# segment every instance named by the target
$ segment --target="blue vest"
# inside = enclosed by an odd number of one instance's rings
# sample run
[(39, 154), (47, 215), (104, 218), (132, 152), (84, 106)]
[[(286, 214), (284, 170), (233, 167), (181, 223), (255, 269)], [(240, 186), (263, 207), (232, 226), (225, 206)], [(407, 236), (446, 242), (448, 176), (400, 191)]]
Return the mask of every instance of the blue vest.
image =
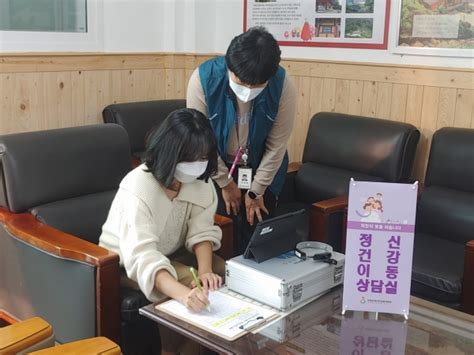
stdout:
[[(199, 67), (200, 80), (205, 96), (209, 119), (216, 136), (219, 154), (226, 161), (230, 129), (235, 125), (236, 113), (230, 91), (227, 65), (224, 57), (218, 57), (207, 61)], [(271, 78), (263, 91), (254, 99), (252, 116), (249, 123), (249, 162), (255, 172), (260, 163), (266, 148), (266, 140), (276, 118), (285, 77), (285, 70), (280, 66), (277, 73)], [(288, 156), (286, 152), (284, 158), (269, 188), (274, 195), (278, 196), (284, 185), (288, 164)]]

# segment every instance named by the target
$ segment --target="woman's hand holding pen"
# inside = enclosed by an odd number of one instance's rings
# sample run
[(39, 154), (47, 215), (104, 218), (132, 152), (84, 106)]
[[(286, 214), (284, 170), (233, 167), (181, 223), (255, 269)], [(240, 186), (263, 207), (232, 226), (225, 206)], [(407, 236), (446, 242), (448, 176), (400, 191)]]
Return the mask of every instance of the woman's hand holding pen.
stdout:
[(200, 289), (196, 287), (190, 290), (187, 295), (184, 296), (181, 301), (186, 307), (195, 312), (199, 312), (206, 308), (209, 304), (208, 295), (208, 289)]

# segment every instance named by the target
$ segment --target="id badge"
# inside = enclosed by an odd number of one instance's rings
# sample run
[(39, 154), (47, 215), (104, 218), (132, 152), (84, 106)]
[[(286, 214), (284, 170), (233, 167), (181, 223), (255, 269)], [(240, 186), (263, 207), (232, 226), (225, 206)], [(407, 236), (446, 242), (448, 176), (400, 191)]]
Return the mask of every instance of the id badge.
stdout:
[(253, 169), (249, 168), (240, 167), (238, 170), (238, 188), (241, 189), (249, 189), (251, 188), (252, 178), (252, 170)]

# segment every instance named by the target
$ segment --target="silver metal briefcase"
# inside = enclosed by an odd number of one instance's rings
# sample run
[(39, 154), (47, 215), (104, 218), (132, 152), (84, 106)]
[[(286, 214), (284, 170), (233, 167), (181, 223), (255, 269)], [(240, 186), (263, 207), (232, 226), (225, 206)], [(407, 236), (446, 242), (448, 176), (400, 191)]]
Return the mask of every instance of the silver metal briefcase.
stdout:
[(252, 259), (245, 259), (241, 256), (234, 257), (226, 262), (226, 284), (229, 290), (236, 292), (282, 311), (286, 311), (306, 300), (324, 292), (342, 283), (345, 256), (333, 251), (332, 258), (338, 262), (335, 266), (324, 262), (316, 261), (311, 259), (303, 260), (295, 256), (293, 250), (277, 257), (258, 263)]

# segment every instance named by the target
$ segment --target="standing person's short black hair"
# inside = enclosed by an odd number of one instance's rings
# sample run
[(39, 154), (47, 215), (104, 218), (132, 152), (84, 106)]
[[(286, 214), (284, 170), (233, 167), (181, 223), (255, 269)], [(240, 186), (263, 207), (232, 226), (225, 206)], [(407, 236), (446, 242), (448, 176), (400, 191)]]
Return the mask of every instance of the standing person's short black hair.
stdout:
[(208, 164), (205, 172), (198, 178), (206, 181), (217, 172), (217, 146), (214, 133), (208, 119), (200, 112), (194, 109), (177, 109), (170, 113), (163, 122), (152, 130), (147, 139), (147, 147), (143, 159), (148, 169), (154, 176), (164, 187), (169, 188), (172, 184), (174, 176), (176, 165), (181, 162), (192, 162), (200, 160), (208, 160)]
[(238, 78), (242, 82), (249, 85), (258, 85), (266, 82), (277, 72), (281, 57), (281, 51), (275, 38), (263, 27), (252, 27), (247, 31), (235, 37), (231, 42), (227, 50), (225, 58), (227, 66)]

